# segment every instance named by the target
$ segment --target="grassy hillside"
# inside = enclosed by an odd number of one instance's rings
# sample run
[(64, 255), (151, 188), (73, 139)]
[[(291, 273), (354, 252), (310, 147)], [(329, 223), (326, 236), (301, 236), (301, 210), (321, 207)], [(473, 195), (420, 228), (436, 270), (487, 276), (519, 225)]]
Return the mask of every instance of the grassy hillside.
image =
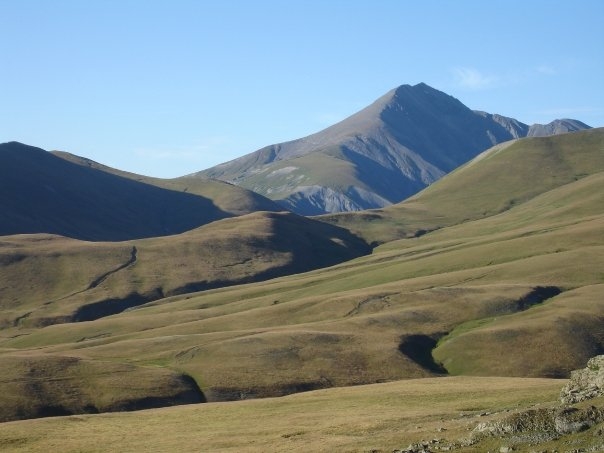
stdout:
[[(391, 383), (324, 390), (278, 398), (225, 403), (183, 406), (132, 413), (88, 415), (22, 421), (0, 424), (0, 448), (5, 452), (47, 452), (49, 448), (67, 452), (90, 452), (113, 451), (132, 452), (201, 451), (224, 452), (274, 452), (297, 451), (330, 452), (336, 451), (357, 452), (390, 452), (407, 447), (410, 443), (439, 438), (439, 445), (457, 445), (456, 452), (475, 452), (496, 451), (508, 442), (501, 439), (486, 439), (474, 445), (459, 449), (460, 441), (470, 438), (474, 427), (480, 422), (499, 418), (519, 408), (548, 406), (556, 400), (562, 383), (556, 380), (505, 378), (479, 378), (457, 377), (400, 381)], [(597, 445), (596, 428), (571, 437), (575, 448)], [(555, 442), (541, 446), (553, 450)]]
[(426, 232), (498, 214), (548, 191), (602, 171), (604, 167), (604, 129), (600, 128), (557, 136), (516, 140), (495, 146), (441, 180), (404, 202), (385, 209), (365, 211), (361, 213), (347, 213), (320, 217), (325, 221), (343, 226), (364, 237), (368, 242), (381, 243), (422, 234)]
[(370, 252), (366, 244), (343, 229), (287, 213), (261, 212), (216, 222), (180, 235), (114, 243), (94, 243), (47, 235), (19, 235), (0, 238), (0, 278), (5, 284), (0, 287), (0, 327), (16, 326), (25, 328), (65, 322), (90, 320), (120, 312), (128, 308), (169, 296), (222, 286), (269, 279), (276, 276), (301, 272), (342, 262)]
[[(550, 138), (524, 140), (493, 150), (407, 202), (386, 210), (345, 217), (345, 222), (375, 241), (398, 237), (382, 244), (370, 255), (323, 269), (257, 283), (166, 297), (122, 313), (90, 321), (34, 328), (36, 312), (0, 332), (0, 364), (30, 351), (43, 355), (75, 357), (82, 360), (133, 364), (138, 367), (161, 367), (191, 376), (209, 401), (230, 400), (279, 395), (306, 390), (453, 374), (541, 377), (564, 377), (604, 349), (604, 306), (600, 296), (604, 275), (604, 190), (603, 129)], [(146, 240), (137, 243), (137, 260), (156, 249), (156, 264), (122, 269), (106, 290), (119, 287), (120, 275), (137, 284), (162, 281), (165, 294), (172, 276), (187, 271), (190, 265), (169, 258), (178, 254), (165, 243)], [(222, 249), (211, 249), (225, 236), (240, 240), (231, 249), (245, 248), (247, 236), (254, 245), (265, 240), (257, 234), (274, 215), (258, 214), (246, 225), (244, 218), (214, 223), (215, 235), (201, 255), (203, 262), (219, 255)], [(285, 228), (273, 251), (288, 254), (297, 243), (301, 253), (316, 248), (312, 258), (324, 248), (311, 237), (301, 244), (293, 229)], [(278, 253), (234, 262), (233, 270), (278, 259)], [(118, 263), (126, 263), (131, 255), (131, 245), (124, 243)], [(42, 305), (39, 313), (63, 307), (62, 302)], [(182, 250), (195, 249), (183, 234)], [(223, 262), (216, 272), (227, 272)], [(17, 374), (3, 379), (24, 379)], [(8, 258), (18, 264), (28, 261)], [(335, 236), (332, 245), (343, 241)]]

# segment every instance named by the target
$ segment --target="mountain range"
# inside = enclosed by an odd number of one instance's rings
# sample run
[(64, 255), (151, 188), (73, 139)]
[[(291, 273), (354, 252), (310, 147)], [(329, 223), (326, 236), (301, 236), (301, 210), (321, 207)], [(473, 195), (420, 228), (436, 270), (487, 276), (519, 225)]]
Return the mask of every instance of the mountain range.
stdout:
[(471, 110), (456, 99), (424, 84), (404, 85), (386, 94), (369, 106), (341, 122), (308, 137), (267, 147), (216, 167), (183, 177), (165, 180), (124, 172), (66, 152), (47, 152), (41, 149), (15, 142), (0, 144), (0, 235), (27, 233), (47, 233), (94, 241), (115, 241), (179, 234), (217, 220), (262, 210), (277, 212), (285, 209), (301, 215), (315, 215), (384, 207), (403, 200), (416, 193), (494, 144), (526, 136), (542, 136), (587, 129), (588, 125), (576, 120), (556, 120), (549, 124), (528, 126), (514, 119)]
[(404, 200), (493, 145), (516, 138), (551, 135), (590, 128), (585, 124), (573, 119), (556, 120), (546, 125), (537, 124), (530, 126), (512, 118), (472, 110), (453, 97), (420, 82), (416, 86), (403, 85), (387, 93), (359, 112), (340, 122), (319, 132), (300, 139), (268, 146), (239, 158), (196, 173), (192, 176), (223, 180), (251, 190), (275, 201), (285, 208), (301, 215), (313, 215), (384, 207)]

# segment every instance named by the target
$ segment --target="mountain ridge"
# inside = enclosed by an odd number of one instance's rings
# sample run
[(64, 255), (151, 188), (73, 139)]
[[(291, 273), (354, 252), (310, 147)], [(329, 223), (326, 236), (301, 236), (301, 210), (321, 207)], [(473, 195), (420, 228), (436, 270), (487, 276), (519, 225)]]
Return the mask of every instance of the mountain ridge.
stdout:
[[(233, 160), (193, 174), (193, 176), (219, 179), (240, 185), (277, 201), (280, 205), (299, 214), (310, 215), (383, 207), (403, 200), (439, 179), (444, 175), (494, 145), (512, 139), (533, 135), (548, 135), (589, 128), (586, 124), (573, 120), (556, 120), (550, 124), (529, 126), (517, 120), (500, 115), (471, 110), (455, 98), (420, 82), (416, 85), (402, 85), (390, 91), (365, 108), (345, 119), (321, 131), (299, 139), (271, 145)], [(335, 171), (327, 175), (330, 167)]]
[(256, 193), (227, 182), (218, 180), (207, 180), (201, 181), (197, 178), (188, 178), (184, 177), (168, 179), (151, 177), (121, 170), (101, 164), (93, 160), (67, 152), (54, 150), (51, 154), (73, 163), (86, 167), (93, 168), (108, 173), (147, 184), (174, 191), (183, 192), (211, 199), (217, 207), (226, 212), (236, 216), (258, 211), (266, 211), (277, 212), (283, 209), (273, 201)]
[[(124, 177), (125, 172), (115, 171), (83, 158), (77, 163), (75, 157), (59, 156), (38, 148), (16, 142), (0, 143), (0, 235), (32, 233), (49, 233), (90, 241), (115, 241), (178, 234), (217, 220), (236, 215), (236, 203), (221, 202), (222, 208), (200, 190), (186, 190), (192, 184), (180, 179), (176, 187), (169, 187), (169, 180), (160, 184), (150, 178)], [(267, 210), (283, 210), (267, 200), (261, 206)], [(236, 188), (236, 192), (241, 196), (242, 188)], [(241, 205), (241, 210), (246, 211), (245, 205)]]

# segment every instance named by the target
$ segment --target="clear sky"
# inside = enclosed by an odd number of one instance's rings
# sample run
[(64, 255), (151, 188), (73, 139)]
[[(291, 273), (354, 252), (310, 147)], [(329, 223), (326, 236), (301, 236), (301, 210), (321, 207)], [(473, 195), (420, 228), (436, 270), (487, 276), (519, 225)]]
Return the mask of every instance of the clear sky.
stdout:
[(356, 112), (396, 86), (424, 82), (457, 98), (468, 107), (509, 116), (527, 123), (546, 123), (556, 118), (577, 118), (596, 128), (604, 125), (604, 1), (501, 0), (397, 0), (214, 0), (0, 0), (0, 142), (15, 140), (50, 150), (65, 150), (117, 168), (152, 176), (173, 177), (195, 172), (248, 153), (266, 145), (298, 138), (316, 132)]

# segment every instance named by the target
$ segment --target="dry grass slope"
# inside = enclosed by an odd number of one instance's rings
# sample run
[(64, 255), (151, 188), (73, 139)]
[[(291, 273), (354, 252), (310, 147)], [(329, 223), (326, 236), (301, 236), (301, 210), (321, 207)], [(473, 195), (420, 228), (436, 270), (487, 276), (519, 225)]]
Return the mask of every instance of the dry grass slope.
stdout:
[(287, 213), (261, 212), (224, 220), (175, 236), (114, 243), (93, 243), (46, 235), (5, 236), (0, 242), (0, 276), (6, 284), (0, 287), (0, 324), (4, 327), (17, 326), (25, 328), (66, 322), (91, 320), (123, 311), (128, 308), (173, 295), (233, 284), (264, 280), (277, 276), (328, 266), (370, 252), (366, 244), (343, 229)]
[[(566, 376), (570, 370), (584, 366), (587, 357), (604, 349), (602, 286), (604, 263), (604, 176), (604, 130), (596, 130), (552, 138), (519, 141), (485, 155), (405, 203), (383, 211), (346, 217), (345, 223), (375, 242), (391, 238), (371, 254), (324, 269), (254, 283), (166, 297), (113, 316), (89, 321), (36, 328), (25, 319), (0, 331), (0, 364), (30, 351), (43, 355), (75, 357), (82, 360), (162, 367), (190, 375), (210, 401), (281, 395), (304, 390), (434, 376), (442, 369), (433, 361), (432, 348), (438, 344), (434, 356), (450, 373), (510, 376)], [(221, 253), (237, 253), (247, 246), (247, 239), (231, 243), (230, 249), (212, 249), (224, 237), (247, 238), (256, 246), (255, 266), (286, 257), (300, 240), (287, 225), (299, 222), (285, 215), (259, 214), (207, 226), (210, 240), (202, 254), (192, 251), (203, 242), (193, 231), (170, 243), (151, 239), (136, 243), (139, 261), (146, 254), (156, 257), (144, 265), (133, 266), (128, 281), (155, 288), (161, 280), (164, 294), (180, 272), (190, 272), (190, 262), (175, 261), (185, 249), (208, 264)], [(261, 230), (281, 215), (285, 233), (268, 256)], [(109, 245), (97, 245), (100, 258), (112, 266), (129, 258), (131, 245), (122, 243), (118, 260)], [(37, 310), (64, 310), (72, 314), (74, 306), (63, 302), (45, 305), (38, 300), (30, 306)], [(314, 257), (324, 246), (311, 237), (300, 246), (300, 253), (316, 248)], [(521, 155), (525, 162), (498, 180), (497, 175)], [(534, 178), (528, 164), (547, 168), (542, 180)], [(123, 287), (118, 277), (106, 290)], [(245, 261), (230, 267), (245, 272)], [(420, 229), (432, 232), (407, 238)], [(224, 263), (216, 263), (217, 272), (225, 272)], [(19, 310), (17, 303), (3, 310)], [(456, 178), (474, 183), (467, 187)], [(28, 261), (10, 258), (18, 265)], [(361, 225), (370, 217), (366, 231)]]
[[(480, 422), (500, 418), (521, 407), (546, 407), (556, 400), (561, 381), (538, 379), (457, 377), (410, 380), (384, 384), (323, 390), (280, 398), (185, 406), (132, 413), (89, 415), (23, 421), (0, 424), (0, 448), (6, 452), (45, 452), (51, 449), (66, 452), (98, 452), (111, 451), (134, 452), (199, 451), (226, 452), (274, 452), (297, 451), (330, 452), (336, 451), (359, 452), (391, 452), (422, 440), (439, 439), (442, 445), (452, 444), (469, 437), (473, 428)], [(456, 452), (473, 452), (498, 451), (505, 441), (486, 439), (476, 445), (455, 449)], [(586, 446), (595, 439), (592, 430), (582, 434), (585, 438), (578, 446)]]

